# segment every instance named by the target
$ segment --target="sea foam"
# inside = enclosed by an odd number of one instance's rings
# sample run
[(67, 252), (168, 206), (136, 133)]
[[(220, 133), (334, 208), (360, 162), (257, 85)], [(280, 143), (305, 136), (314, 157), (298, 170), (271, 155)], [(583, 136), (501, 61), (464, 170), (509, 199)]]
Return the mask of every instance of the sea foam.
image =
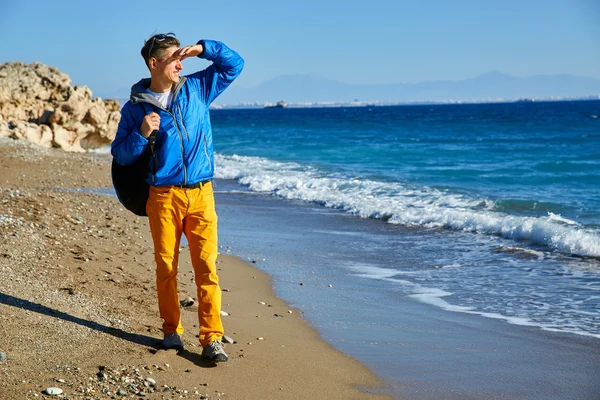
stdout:
[[(347, 266), (353, 271), (353, 275), (364, 278), (386, 281), (398, 286), (403, 292), (407, 292), (408, 297), (423, 303), (448, 311), (477, 315), (492, 319), (503, 320), (514, 325), (537, 327), (547, 331), (560, 332), (566, 332), (600, 339), (600, 334), (589, 331), (589, 324), (573, 319), (565, 319), (565, 315), (560, 312), (552, 316), (548, 316), (544, 318), (536, 317), (535, 309), (521, 310), (512, 309), (493, 312), (481, 310), (475, 307), (453, 304), (450, 299), (455, 294), (447, 290), (426, 286), (404, 279), (408, 275), (418, 275), (424, 271), (404, 271), (400, 269), (383, 268), (375, 266), (354, 264)], [(597, 317), (597, 313), (588, 312), (577, 310), (579, 314), (587, 315), (591, 318)], [(564, 304), (555, 304), (553, 308), (565, 311)]]
[(255, 192), (270, 193), (282, 198), (307, 201), (342, 210), (363, 218), (380, 218), (390, 223), (410, 226), (432, 228), (444, 228), (498, 236), (510, 239), (527, 241), (569, 254), (592, 257), (600, 257), (600, 232), (596, 229), (581, 226), (576, 222), (551, 213), (547, 215), (534, 217), (509, 214), (495, 211), (495, 201), (485, 198), (476, 198), (463, 194), (427, 187), (348, 176), (341, 173), (324, 171), (314, 167), (288, 162), (278, 162), (264, 158), (232, 155), (226, 156), (217, 154), (215, 158), (217, 166), (217, 178), (234, 179)]

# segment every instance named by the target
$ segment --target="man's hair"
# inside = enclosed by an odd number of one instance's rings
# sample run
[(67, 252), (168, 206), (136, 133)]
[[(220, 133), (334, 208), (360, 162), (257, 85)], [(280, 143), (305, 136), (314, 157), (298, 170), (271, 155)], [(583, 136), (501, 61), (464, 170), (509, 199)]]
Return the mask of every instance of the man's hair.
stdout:
[(181, 42), (176, 38), (174, 33), (170, 32), (165, 34), (156, 34), (152, 36), (144, 42), (144, 45), (141, 50), (141, 54), (147, 66), (149, 67), (149, 61), (152, 57), (159, 59), (164, 55), (166, 49), (174, 46), (179, 47)]

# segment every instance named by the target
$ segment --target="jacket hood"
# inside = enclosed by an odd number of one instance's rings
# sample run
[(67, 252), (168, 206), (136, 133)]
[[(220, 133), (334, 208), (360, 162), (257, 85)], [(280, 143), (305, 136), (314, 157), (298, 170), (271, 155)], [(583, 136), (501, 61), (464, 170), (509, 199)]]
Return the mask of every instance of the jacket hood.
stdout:
[[(154, 96), (147, 92), (151, 82), (151, 78), (143, 78), (131, 87), (130, 97), (130, 101), (135, 104), (142, 102), (150, 103), (158, 107), (162, 107), (155, 98)], [(176, 95), (186, 81), (186, 76), (181, 77), (174, 90), (174, 95)]]

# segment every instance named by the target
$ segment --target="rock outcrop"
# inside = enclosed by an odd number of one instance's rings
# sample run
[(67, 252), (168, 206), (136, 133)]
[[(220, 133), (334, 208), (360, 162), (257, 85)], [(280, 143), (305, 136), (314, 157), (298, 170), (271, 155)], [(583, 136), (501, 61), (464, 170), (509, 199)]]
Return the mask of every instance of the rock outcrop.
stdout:
[(69, 76), (55, 68), (39, 63), (26, 64), (19, 62), (0, 64), (0, 137), (8, 137), (30, 141), (45, 147), (59, 147), (67, 151), (83, 152), (87, 150), (102, 147), (108, 144), (114, 139), (120, 117), (120, 106), (117, 101), (92, 98), (92, 91), (85, 86), (72, 86)]

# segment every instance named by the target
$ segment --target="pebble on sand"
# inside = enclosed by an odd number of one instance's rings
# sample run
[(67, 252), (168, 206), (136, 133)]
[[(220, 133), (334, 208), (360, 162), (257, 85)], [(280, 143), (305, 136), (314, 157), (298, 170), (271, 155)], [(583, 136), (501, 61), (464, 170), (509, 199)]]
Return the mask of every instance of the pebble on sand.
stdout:
[(49, 387), (44, 390), (44, 392), (45, 394), (53, 396), (57, 396), (62, 394), (63, 392), (64, 391), (60, 388), (56, 387)]
[(5, 352), (0, 352), (0, 362), (2, 362), (6, 360), (7, 358), (7, 356)]
[(222, 338), (226, 343), (233, 344), (234, 342), (234, 340), (230, 337), (226, 335), (225, 334)]
[(228, 315), (230, 314), (225, 311), (220, 311), (220, 315), (223, 316), (230, 316)]
[(186, 298), (180, 301), (180, 306), (183, 307), (188, 307), (193, 306), (195, 302), (193, 298), (190, 297), (186, 297)]

